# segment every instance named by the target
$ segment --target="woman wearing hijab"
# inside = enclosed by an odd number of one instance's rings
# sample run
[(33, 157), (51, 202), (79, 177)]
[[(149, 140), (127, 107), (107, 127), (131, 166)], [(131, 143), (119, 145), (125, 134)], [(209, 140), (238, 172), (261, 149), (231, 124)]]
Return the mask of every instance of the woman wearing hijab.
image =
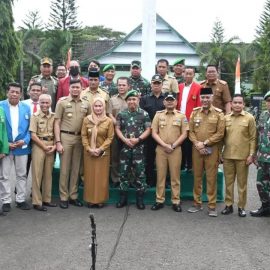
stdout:
[(92, 113), (84, 119), (81, 132), (82, 138), (82, 143), (84, 147), (84, 201), (86, 201), (88, 207), (103, 207), (105, 202), (109, 199), (109, 174), (110, 152), (110, 148), (114, 135), (114, 126), (112, 121), (105, 113), (105, 103), (104, 98), (98, 97), (94, 99), (92, 106)]

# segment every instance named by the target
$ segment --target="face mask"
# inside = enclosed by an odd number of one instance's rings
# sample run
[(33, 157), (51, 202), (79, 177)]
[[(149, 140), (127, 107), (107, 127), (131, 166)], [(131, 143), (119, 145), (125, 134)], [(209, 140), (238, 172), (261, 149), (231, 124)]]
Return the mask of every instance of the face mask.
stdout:
[(77, 66), (71, 66), (70, 69), (69, 74), (70, 72), (70, 75), (74, 77), (78, 75), (79, 73), (79, 67)]

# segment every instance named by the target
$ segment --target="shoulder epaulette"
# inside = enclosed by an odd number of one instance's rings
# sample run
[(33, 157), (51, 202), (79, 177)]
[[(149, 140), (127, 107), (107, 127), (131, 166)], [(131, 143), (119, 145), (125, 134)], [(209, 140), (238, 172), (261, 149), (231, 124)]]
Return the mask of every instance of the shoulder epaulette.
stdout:
[(219, 80), (220, 83), (224, 85), (228, 84), (227, 83), (227, 82), (223, 80)]
[(169, 78), (175, 79), (175, 77), (171, 75), (168, 75)]
[(156, 111), (156, 113), (161, 113), (166, 111), (164, 110), (159, 110), (161, 111)]
[(224, 112), (222, 110), (216, 107), (213, 108), (216, 110), (216, 111), (222, 113), (220, 112)]
[(196, 107), (192, 109), (194, 110), (192, 111), (195, 111), (199, 109), (201, 109), (201, 107)]
[(60, 97), (59, 100), (60, 101), (62, 101), (68, 98), (68, 96), (62, 96), (64, 97)]
[(35, 75), (30, 78), (32, 79), (37, 78), (41, 75), (39, 74), (37, 75)]
[(40, 112), (38, 111), (32, 114), (35, 116), (38, 116)]

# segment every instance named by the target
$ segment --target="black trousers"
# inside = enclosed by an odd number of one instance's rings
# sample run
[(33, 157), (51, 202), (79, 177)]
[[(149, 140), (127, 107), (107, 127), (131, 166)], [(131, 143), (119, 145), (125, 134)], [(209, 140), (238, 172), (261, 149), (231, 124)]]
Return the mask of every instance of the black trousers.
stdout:
[(149, 186), (153, 186), (152, 187), (156, 185), (156, 177), (155, 162), (156, 152), (155, 152), (157, 144), (155, 140), (151, 137), (149, 137), (145, 140), (146, 162), (146, 182)]
[(182, 152), (182, 159), (181, 170), (188, 169), (192, 169), (192, 143), (189, 139), (188, 136), (184, 141), (181, 146)]

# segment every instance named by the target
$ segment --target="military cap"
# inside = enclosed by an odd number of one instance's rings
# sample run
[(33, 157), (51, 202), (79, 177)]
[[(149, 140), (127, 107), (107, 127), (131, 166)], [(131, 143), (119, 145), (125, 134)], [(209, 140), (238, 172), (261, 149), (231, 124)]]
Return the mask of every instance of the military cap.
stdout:
[(129, 97), (138, 97), (139, 95), (138, 91), (133, 89), (132, 89), (129, 91), (128, 92), (125, 98), (126, 101)]
[(162, 82), (163, 79), (162, 78), (160, 74), (156, 74), (152, 77), (151, 82)]
[(201, 88), (200, 95), (212, 95), (213, 93), (212, 88), (208, 88), (210, 87), (206, 88)]
[(141, 68), (141, 62), (136, 60), (135, 60), (131, 62), (131, 67), (136, 67)]
[(95, 68), (91, 68), (90, 70), (89, 68), (88, 77), (99, 77), (99, 71)]
[(45, 57), (43, 58), (42, 58), (40, 62), (42, 64), (40, 65), (46, 64), (53, 65), (53, 62), (51, 58)]
[(185, 59), (183, 58), (178, 58), (173, 64), (173, 66), (180, 64), (185, 65)]
[(172, 93), (169, 92), (165, 94), (165, 98), (163, 99), (168, 100), (175, 100), (176, 98), (176, 94), (172, 92)]
[(264, 99), (265, 100), (267, 100), (268, 97), (270, 97), (270, 91), (269, 91), (265, 94)]
[(115, 70), (115, 66), (113, 64), (109, 64), (107, 65), (103, 68), (103, 72), (105, 72), (109, 70)]

